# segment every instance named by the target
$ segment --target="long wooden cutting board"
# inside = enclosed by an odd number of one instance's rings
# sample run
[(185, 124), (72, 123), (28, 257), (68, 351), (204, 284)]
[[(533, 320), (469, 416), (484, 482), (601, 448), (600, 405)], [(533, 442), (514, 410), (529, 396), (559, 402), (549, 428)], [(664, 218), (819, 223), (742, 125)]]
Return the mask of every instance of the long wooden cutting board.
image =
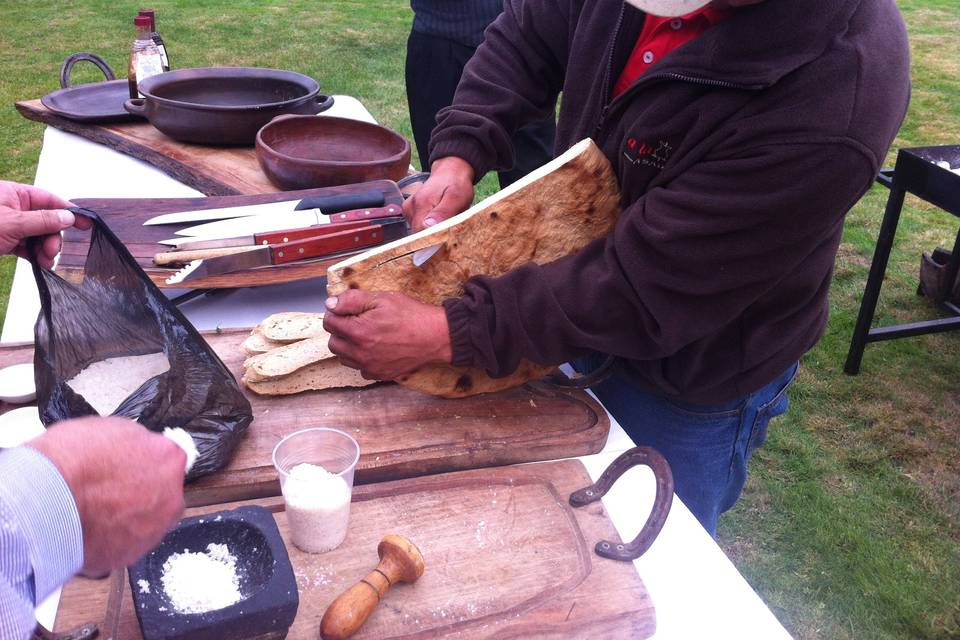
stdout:
[(269, 181), (260, 168), (253, 147), (214, 147), (178, 142), (160, 132), (148, 122), (114, 123), (97, 124), (76, 122), (60, 116), (49, 110), (38, 100), (16, 102), (16, 107), (23, 117), (75, 134), (151, 164), (181, 182), (207, 195), (232, 195), (269, 193), (280, 190)]
[[(459, 470), (570, 457), (595, 453), (604, 447), (609, 429), (609, 420), (603, 408), (584, 391), (555, 389), (544, 386), (528, 385), (507, 391), (454, 400), (433, 397), (387, 383), (361, 389), (339, 389), (274, 397), (258, 396), (247, 391), (255, 418), (227, 468), (189, 484), (186, 489), (187, 504), (192, 506), (279, 495), (279, 482), (271, 461), (272, 449), (283, 436), (308, 427), (332, 427), (347, 431), (358, 440), (362, 451), (356, 472), (356, 483), (367, 483)], [(239, 347), (249, 330), (231, 330), (204, 336), (235, 376), (240, 379), (244, 355)], [(0, 367), (33, 360), (33, 345), (0, 347)]]
[[(96, 211), (124, 244), (154, 283), (163, 288), (170, 287), (165, 282), (177, 269), (155, 267), (153, 259), (158, 252), (169, 251), (169, 247), (157, 243), (160, 240), (174, 237), (176, 231), (193, 224), (143, 226), (143, 222), (162, 213), (167, 213), (301, 199), (310, 196), (325, 196), (361, 192), (377, 189), (384, 193), (385, 204), (402, 205), (403, 198), (395, 182), (386, 179), (359, 184), (250, 196), (195, 198), (135, 199), (76, 199), (75, 204)], [(259, 286), (325, 276), (327, 268), (340, 259), (340, 258), (307, 260), (199, 279), (173, 286), (176, 288), (222, 288)], [(61, 256), (55, 271), (68, 281), (77, 282), (83, 278), (83, 268), (89, 248), (90, 232), (71, 228), (64, 233)]]
[[(288, 638), (292, 640), (316, 640), (322, 615), (334, 598), (377, 566), (376, 546), (385, 533), (398, 533), (411, 539), (423, 553), (426, 568), (423, 577), (412, 585), (394, 585), (356, 636), (357, 640), (393, 638), (648, 638), (656, 627), (654, 607), (633, 565), (594, 556), (592, 546), (598, 539), (619, 539), (601, 504), (573, 510), (566, 501), (570, 493), (592, 483), (580, 461), (559, 462), (463, 472), (356, 487), (354, 492), (347, 538), (340, 548), (322, 555), (301, 553), (289, 540), (282, 499), (252, 501), (270, 508), (284, 537), (298, 583), (300, 605)], [(101, 637), (128, 640), (141, 639), (126, 576), (120, 571), (107, 580), (74, 579), (63, 589), (55, 629), (62, 631), (93, 621), (101, 625)], [(188, 516), (239, 507), (247, 501), (188, 511)]]

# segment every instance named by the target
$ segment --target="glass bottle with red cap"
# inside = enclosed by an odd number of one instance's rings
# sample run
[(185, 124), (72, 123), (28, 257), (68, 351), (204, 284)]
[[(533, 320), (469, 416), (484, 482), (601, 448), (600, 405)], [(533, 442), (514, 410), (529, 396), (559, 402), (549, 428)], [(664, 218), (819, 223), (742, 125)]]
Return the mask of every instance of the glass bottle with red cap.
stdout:
[(164, 72), (169, 71), (171, 68), (166, 47), (164, 42), (157, 30), (156, 25), (156, 13), (154, 9), (141, 9), (139, 15), (150, 18), (150, 25), (151, 37), (156, 45), (160, 53)]
[(138, 88), (140, 83), (147, 78), (162, 73), (163, 69), (162, 61), (159, 50), (151, 37), (150, 28), (150, 18), (145, 16), (138, 16), (133, 20), (137, 30), (137, 37), (132, 46), (128, 70), (128, 80), (131, 99), (143, 97)]

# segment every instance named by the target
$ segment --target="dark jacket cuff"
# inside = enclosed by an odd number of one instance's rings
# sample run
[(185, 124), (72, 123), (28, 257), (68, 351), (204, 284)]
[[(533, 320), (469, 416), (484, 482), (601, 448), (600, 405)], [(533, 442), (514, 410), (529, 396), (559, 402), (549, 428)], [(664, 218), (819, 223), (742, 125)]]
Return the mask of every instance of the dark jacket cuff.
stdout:
[(469, 315), (466, 304), (459, 298), (452, 298), (444, 301), (443, 305), (448, 322), (452, 354), (451, 365), (459, 367), (469, 367), (474, 365), (474, 351), (472, 342), (470, 338)]

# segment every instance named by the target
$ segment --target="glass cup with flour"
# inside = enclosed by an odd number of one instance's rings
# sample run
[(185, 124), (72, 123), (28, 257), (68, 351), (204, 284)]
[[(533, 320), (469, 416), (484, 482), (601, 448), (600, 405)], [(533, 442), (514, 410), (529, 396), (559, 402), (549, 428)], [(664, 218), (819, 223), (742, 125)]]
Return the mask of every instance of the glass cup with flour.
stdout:
[(297, 548), (310, 553), (320, 553), (332, 550), (342, 544), (347, 532), (355, 466), (359, 460), (360, 448), (355, 439), (342, 431), (326, 428), (312, 428), (293, 433), (282, 439), (273, 450), (273, 462), (279, 475), (291, 537)]

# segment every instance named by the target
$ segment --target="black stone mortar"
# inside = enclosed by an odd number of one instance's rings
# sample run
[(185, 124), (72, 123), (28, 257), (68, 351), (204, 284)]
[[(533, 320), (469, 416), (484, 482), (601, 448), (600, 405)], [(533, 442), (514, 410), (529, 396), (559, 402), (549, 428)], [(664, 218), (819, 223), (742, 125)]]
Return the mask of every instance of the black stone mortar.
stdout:
[[(284, 544), (270, 510), (257, 506), (245, 506), (235, 509), (186, 518), (167, 534), (158, 547), (139, 560), (128, 572), (135, 610), (144, 640), (283, 639), (295, 618), (299, 602), (295, 576)], [(177, 612), (164, 590), (162, 581), (163, 565), (172, 554), (186, 551), (204, 553), (210, 543), (226, 544), (231, 554), (236, 557), (240, 591), (244, 599), (227, 607), (203, 613), (187, 614)], [(149, 581), (150, 593), (141, 592), (139, 580)]]

